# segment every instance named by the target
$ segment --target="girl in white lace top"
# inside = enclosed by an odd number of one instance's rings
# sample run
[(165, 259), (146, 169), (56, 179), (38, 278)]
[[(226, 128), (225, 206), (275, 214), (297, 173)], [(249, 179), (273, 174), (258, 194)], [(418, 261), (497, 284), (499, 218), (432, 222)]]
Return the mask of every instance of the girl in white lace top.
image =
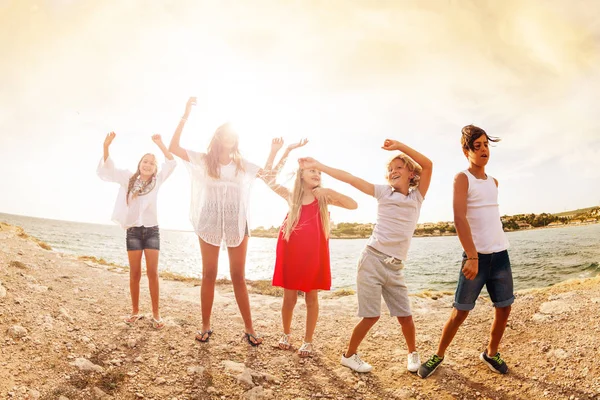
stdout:
[(130, 325), (143, 318), (139, 313), (139, 288), (141, 276), (141, 266), (142, 254), (145, 254), (148, 280), (152, 304), (152, 325), (156, 330), (164, 327), (159, 310), (159, 290), (158, 263), (160, 247), (160, 239), (157, 218), (157, 193), (162, 184), (170, 175), (176, 166), (176, 161), (163, 143), (160, 135), (153, 135), (152, 139), (165, 155), (166, 161), (158, 172), (156, 158), (153, 154), (145, 154), (139, 162), (135, 174), (129, 171), (116, 168), (109, 154), (109, 147), (117, 134), (111, 132), (106, 137), (104, 143), (104, 154), (97, 168), (97, 173), (102, 180), (118, 183), (120, 187), (113, 213), (112, 219), (126, 230), (126, 242), (130, 267), (130, 290), (132, 305), (132, 313), (123, 321)]
[(247, 214), (249, 198), (252, 185), (256, 177), (267, 179), (267, 174), (258, 166), (242, 158), (238, 146), (238, 135), (227, 123), (217, 129), (211, 140), (206, 153), (200, 153), (184, 149), (180, 145), (180, 138), (183, 128), (192, 108), (196, 103), (196, 98), (192, 97), (187, 102), (185, 112), (179, 123), (169, 146), (169, 150), (184, 161), (190, 175), (192, 185), (191, 196), (190, 220), (199, 238), (202, 262), (201, 306), (202, 318), (202, 330), (197, 332), (196, 340), (204, 343), (209, 341), (212, 332), (210, 323), (218, 265), (219, 249), (222, 243), (227, 246), (230, 264), (230, 274), (237, 303), (245, 325), (245, 337), (250, 345), (257, 346), (262, 343), (262, 338), (257, 335), (253, 328), (248, 293), (245, 280), (245, 263), (249, 233), (247, 222), (248, 218)]

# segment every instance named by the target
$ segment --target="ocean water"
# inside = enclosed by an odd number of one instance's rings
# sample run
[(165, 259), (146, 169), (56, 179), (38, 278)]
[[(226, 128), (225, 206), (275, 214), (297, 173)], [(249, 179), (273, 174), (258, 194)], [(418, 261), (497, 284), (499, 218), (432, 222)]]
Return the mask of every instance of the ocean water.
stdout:
[[(548, 286), (567, 279), (591, 277), (600, 274), (600, 224), (511, 232), (508, 236), (511, 246), (509, 250), (516, 289)], [(128, 264), (125, 243), (125, 232), (116, 226), (102, 225), (42, 219), (0, 213), (0, 221), (23, 227), (28, 234), (36, 237), (49, 244), (57, 251), (79, 255), (90, 255), (123, 265)], [(413, 237), (404, 273), (409, 289), (412, 293), (427, 290), (441, 290), (454, 291), (459, 271), (462, 251), (458, 238), (454, 236), (442, 237)], [(193, 232), (161, 230), (161, 248), (159, 269), (191, 277), (201, 277), (201, 260), (197, 236)], [(330, 246), (333, 289), (346, 288), (355, 288), (356, 264), (358, 257), (365, 245), (367, 239), (331, 239)], [(249, 243), (246, 270), (247, 279), (256, 280), (271, 279), (275, 258), (276, 239), (251, 237)], [(219, 277), (229, 277), (229, 267), (226, 251), (221, 251), (219, 261)]]

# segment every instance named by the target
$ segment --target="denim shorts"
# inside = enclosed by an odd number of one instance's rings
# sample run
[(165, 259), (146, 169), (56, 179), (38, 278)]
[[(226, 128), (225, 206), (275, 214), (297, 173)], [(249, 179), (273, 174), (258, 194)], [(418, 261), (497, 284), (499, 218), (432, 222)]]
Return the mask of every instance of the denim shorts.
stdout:
[(514, 301), (513, 280), (508, 251), (505, 250), (501, 252), (489, 254), (478, 254), (479, 259), (478, 266), (478, 274), (473, 280), (469, 280), (463, 275), (462, 268), (467, 261), (464, 252), (453, 307), (462, 311), (469, 311), (473, 309), (476, 301), (484, 285), (485, 285), (495, 308), (502, 308), (511, 305)]
[(127, 251), (132, 251), (148, 249), (160, 250), (160, 235), (158, 226), (148, 227), (140, 226), (142, 227), (132, 227), (127, 229), (126, 234), (126, 239)]

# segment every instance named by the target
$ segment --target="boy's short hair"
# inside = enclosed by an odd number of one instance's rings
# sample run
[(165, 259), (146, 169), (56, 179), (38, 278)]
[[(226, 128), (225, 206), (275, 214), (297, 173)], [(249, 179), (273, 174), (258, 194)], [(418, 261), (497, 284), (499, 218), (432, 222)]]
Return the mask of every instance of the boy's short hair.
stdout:
[[(386, 165), (386, 170), (388, 171), (391, 164), (394, 160), (398, 159), (404, 162), (409, 171), (414, 172), (414, 177), (410, 179), (409, 184), (409, 188), (415, 188), (419, 185), (420, 175), (422, 171), (422, 167), (417, 163), (410, 157), (404, 153), (400, 153), (391, 158)], [(387, 178), (388, 173), (386, 172), (386, 178)]]
[(474, 151), (474, 141), (478, 139), (483, 135), (491, 142), (499, 142), (501, 139), (497, 137), (493, 137), (488, 135), (483, 129), (478, 127), (474, 125), (467, 125), (462, 128), (461, 143), (463, 150), (469, 150)]

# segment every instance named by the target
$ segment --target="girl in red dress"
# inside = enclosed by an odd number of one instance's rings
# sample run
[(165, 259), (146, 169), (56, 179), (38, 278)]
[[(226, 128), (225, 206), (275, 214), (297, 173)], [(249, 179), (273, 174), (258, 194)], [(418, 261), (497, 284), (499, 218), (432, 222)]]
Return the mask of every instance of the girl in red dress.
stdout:
[[(291, 348), (291, 326), (294, 308), (297, 301), (298, 291), (304, 292), (307, 310), (305, 335), (303, 343), (297, 352), (301, 358), (311, 356), (313, 351), (312, 340), (319, 312), (318, 299), (318, 290), (329, 290), (331, 285), (330, 263), (328, 242), (329, 234), (329, 219), (328, 204), (356, 210), (358, 204), (352, 199), (333, 190), (321, 187), (321, 172), (315, 169), (298, 169), (292, 192), (271, 180), (270, 187), (288, 202), (289, 210), (280, 230), (277, 244), (275, 269), (272, 284), (284, 288), (282, 311), (283, 334), (279, 342), (279, 348), (286, 350)], [(271, 154), (274, 158), (275, 149), (283, 142), (279, 139), (274, 139)], [(282, 165), (283, 158), (278, 167)], [(275, 168), (276, 172), (281, 168)]]

